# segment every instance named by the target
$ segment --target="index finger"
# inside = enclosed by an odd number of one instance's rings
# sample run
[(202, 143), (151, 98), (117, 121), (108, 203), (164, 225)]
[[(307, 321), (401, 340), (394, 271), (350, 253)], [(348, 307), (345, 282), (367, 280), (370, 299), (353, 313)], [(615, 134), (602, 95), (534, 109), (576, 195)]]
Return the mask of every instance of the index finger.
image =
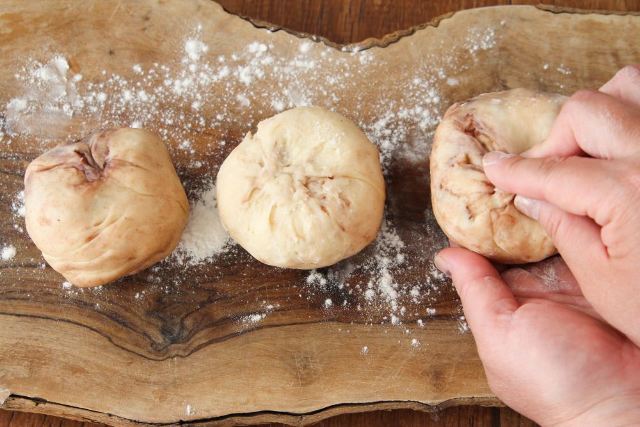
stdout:
[(621, 213), (619, 207), (625, 196), (622, 192), (625, 188), (620, 177), (624, 172), (618, 162), (609, 162), (597, 159), (576, 156), (563, 158), (556, 157), (536, 158), (528, 158), (496, 152), (491, 152), (484, 156), (483, 163), (485, 174), (496, 187), (504, 191), (539, 200), (544, 200), (571, 214), (591, 217), (598, 225), (603, 226), (612, 221), (615, 215)]

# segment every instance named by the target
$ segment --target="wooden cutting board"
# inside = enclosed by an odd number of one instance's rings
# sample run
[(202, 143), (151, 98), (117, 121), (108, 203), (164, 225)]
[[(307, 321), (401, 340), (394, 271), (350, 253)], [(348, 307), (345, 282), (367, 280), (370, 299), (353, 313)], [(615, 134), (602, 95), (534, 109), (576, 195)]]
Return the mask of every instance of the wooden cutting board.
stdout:
[[(439, 116), (450, 103), (482, 92), (520, 86), (567, 93), (582, 87), (597, 87), (623, 65), (640, 61), (640, 18), (632, 16), (568, 13), (525, 7), (499, 7), (458, 12), (413, 31), (346, 47), (330, 46), (281, 31), (263, 29), (224, 12), (217, 4), (205, 1), (134, 1), (5, 2), (0, 7), (0, 189), (0, 245), (16, 247), (17, 256), (0, 261), (0, 400), (3, 408), (48, 413), (115, 424), (198, 422), (221, 424), (279, 421), (300, 424), (344, 412), (403, 407), (421, 409), (467, 403), (498, 404), (488, 389), (471, 335), (466, 333), (458, 301), (448, 282), (434, 271), (431, 258), (447, 242), (430, 215), (427, 159), (431, 134)], [(381, 253), (374, 247), (338, 267), (318, 272), (330, 282), (324, 287), (305, 273), (262, 266), (237, 248), (196, 266), (169, 263), (97, 290), (76, 291), (63, 286), (63, 278), (46, 266), (25, 232), (16, 206), (26, 164), (50, 146), (80, 136), (99, 126), (130, 124), (144, 118), (144, 125), (162, 133), (192, 200), (215, 174), (222, 159), (257, 122), (282, 108), (309, 103), (322, 105), (347, 115), (363, 127), (383, 150), (388, 188), (387, 219), (403, 245), (391, 272), (398, 296), (396, 308), (376, 288), (373, 304), (365, 295), (367, 281), (380, 285), (380, 263), (371, 260)], [(48, 106), (39, 104), (16, 115), (16, 101), (43, 94), (37, 83), (22, 77), (33, 74), (34, 60), (46, 65), (57, 56), (65, 58), (65, 92)], [(142, 112), (123, 101), (115, 74), (132, 87), (141, 82), (148, 92), (161, 85), (173, 88)], [(81, 97), (91, 83), (104, 85), (93, 91), (105, 94), (109, 108), (69, 107), (73, 113), (60, 113), (76, 89)], [(207, 82), (186, 95), (174, 86), (194, 61)], [(192, 38), (207, 47), (191, 59), (184, 42)], [(190, 100), (200, 94), (202, 102), (196, 109)]]

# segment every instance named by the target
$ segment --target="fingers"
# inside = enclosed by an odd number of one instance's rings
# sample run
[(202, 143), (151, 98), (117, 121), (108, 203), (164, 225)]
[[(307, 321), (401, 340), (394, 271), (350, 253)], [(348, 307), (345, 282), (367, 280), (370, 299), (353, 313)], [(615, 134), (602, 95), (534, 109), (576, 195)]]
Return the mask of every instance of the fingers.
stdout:
[(491, 182), (503, 191), (522, 195), (532, 199), (545, 200), (574, 215), (587, 215), (594, 219), (598, 224), (603, 225), (611, 221), (611, 217), (615, 212), (615, 206), (622, 196), (618, 178), (619, 173), (615, 164), (596, 159), (580, 157), (535, 159), (509, 155), (497, 152), (491, 152), (484, 156), (483, 163), (485, 173)]
[(628, 65), (618, 71), (613, 78), (603, 85), (600, 89), (601, 92), (605, 93), (637, 107), (640, 108), (640, 65)]
[(500, 329), (504, 327), (513, 313), (519, 306), (511, 291), (491, 264), (484, 257), (462, 248), (447, 248), (437, 254), (434, 262), (440, 270), (450, 275), (463, 304), (465, 316), (473, 332), (480, 351), (489, 346), (498, 338)]
[(575, 274), (575, 270), (580, 272), (593, 271), (594, 266), (605, 262), (608, 258), (607, 250), (601, 239), (601, 228), (588, 217), (571, 214), (547, 202), (517, 195), (514, 201), (516, 208), (521, 212), (539, 222), (552, 239), (559, 252)]
[(631, 156), (638, 156), (640, 152), (640, 108), (630, 104), (608, 94), (596, 91), (581, 90), (577, 92), (566, 101), (555, 121), (549, 136), (543, 143), (522, 154), (526, 157), (542, 157), (557, 156), (566, 157), (585, 153), (593, 157), (605, 159), (625, 158)]

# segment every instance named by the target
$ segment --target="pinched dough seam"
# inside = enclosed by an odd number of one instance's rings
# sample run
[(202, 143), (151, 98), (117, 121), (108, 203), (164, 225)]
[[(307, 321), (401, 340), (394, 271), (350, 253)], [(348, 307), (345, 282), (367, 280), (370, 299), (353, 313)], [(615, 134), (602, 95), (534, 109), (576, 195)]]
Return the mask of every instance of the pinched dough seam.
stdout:
[[(324, 179), (329, 180), (338, 178), (339, 179), (345, 179), (362, 182), (369, 186), (372, 189), (377, 192), (381, 192), (376, 187), (367, 180), (360, 178), (348, 175), (332, 175), (328, 176), (316, 175), (318, 176), (310, 175), (305, 175), (305, 178), (320, 179)], [(259, 192), (263, 190), (264, 185), (253, 185), (251, 189), (248, 194), (243, 201), (243, 203), (249, 203), (253, 199), (255, 195), (254, 193)], [(289, 172), (283, 172), (280, 174), (284, 174), (292, 176), (293, 174)]]
[[(140, 196), (145, 197), (157, 198), (161, 194), (155, 194), (143, 193), (139, 191), (135, 190), (131, 187), (125, 184), (120, 180), (114, 177), (115, 176), (110, 176), (110, 179), (114, 180), (118, 185), (119, 187), (132, 192)], [(177, 199), (172, 198), (168, 199), (174, 202), (177, 203), (183, 212), (188, 213), (188, 209)]]
[[(312, 176), (306, 175), (305, 178), (310, 178), (328, 180), (336, 179), (336, 178), (353, 180), (362, 182), (375, 190), (375, 188), (369, 181), (359, 178), (347, 175), (317, 176)], [(333, 216), (329, 214), (326, 208), (319, 198), (311, 195), (309, 197), (318, 203), (320, 210), (325, 215), (340, 229), (342, 233), (347, 233), (346, 227), (342, 224)], [(248, 197), (242, 203), (249, 203), (263, 190), (264, 186), (254, 186), (250, 191)], [(268, 217), (269, 227), (273, 232), (273, 222), (272, 217), (274, 209), (279, 205), (275, 204), (271, 205)], [(295, 235), (300, 240), (304, 240), (302, 235), (294, 224), (292, 224)], [(304, 184), (303, 184), (311, 194), (315, 194)], [(294, 175), (289, 172), (282, 172), (283, 174)]]
[[(447, 187), (442, 184), (443, 179), (441, 179), (437, 188), (441, 191), (452, 195), (459, 199), (465, 200), (466, 196), (473, 195), (485, 195), (490, 200), (495, 193), (496, 192), (490, 193), (479, 191), (470, 191), (465, 193), (457, 192)], [(480, 211), (475, 214), (472, 213), (468, 203), (465, 202), (464, 204), (469, 216), (469, 219), (472, 220), (479, 216), (480, 216), (497, 209), (503, 209), (509, 206), (512, 202), (513, 198), (516, 195), (511, 195), (505, 202), (504, 204), (496, 206), (491, 206), (486, 209)], [(478, 196), (474, 201), (478, 200)]]

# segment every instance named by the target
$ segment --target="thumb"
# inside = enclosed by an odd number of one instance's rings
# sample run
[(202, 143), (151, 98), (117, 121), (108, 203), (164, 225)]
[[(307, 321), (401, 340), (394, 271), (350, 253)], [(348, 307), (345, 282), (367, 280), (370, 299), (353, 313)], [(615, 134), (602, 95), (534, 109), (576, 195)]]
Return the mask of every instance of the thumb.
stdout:
[(447, 248), (438, 253), (434, 260), (437, 267), (445, 273), (450, 275), (462, 302), (466, 319), (474, 335), (481, 357), (489, 352), (494, 348), (498, 347), (502, 339), (501, 335), (512, 315), (519, 305), (510, 289), (490, 262), (480, 255), (462, 248)]

